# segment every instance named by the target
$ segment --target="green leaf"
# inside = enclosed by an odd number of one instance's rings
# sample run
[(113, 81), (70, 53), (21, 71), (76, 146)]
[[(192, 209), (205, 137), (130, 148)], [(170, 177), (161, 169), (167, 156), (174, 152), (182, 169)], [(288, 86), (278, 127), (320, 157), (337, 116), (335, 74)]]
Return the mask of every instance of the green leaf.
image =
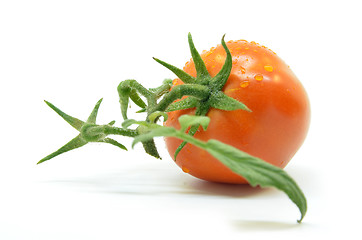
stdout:
[(129, 96), (134, 103), (138, 106), (142, 108), (146, 108), (147, 107), (146, 103), (142, 100), (135, 89), (132, 89), (130, 92)]
[(156, 61), (171, 71), (179, 78), (185, 83), (187, 83), (191, 84), (195, 83), (196, 79), (182, 70), (176, 67), (161, 60), (156, 58), (152, 58)]
[(216, 94), (212, 94), (209, 101), (210, 106), (217, 109), (226, 110), (228, 111), (239, 110), (239, 109), (244, 110), (251, 112), (251, 110), (244, 104), (243, 103), (236, 100), (235, 99), (228, 96), (222, 92), (220, 91), (219, 90)]
[[(177, 148), (175, 151), (174, 156), (174, 161), (176, 161), (177, 157), (180, 152), (184, 147), (187, 143), (186, 141), (183, 141)], [(194, 135), (198, 130), (200, 126), (201, 125), (192, 125), (187, 133), (192, 136), (194, 136)]]
[[(138, 142), (146, 141), (155, 137), (165, 136), (168, 137), (176, 137), (205, 150), (221, 162), (232, 171), (243, 177), (249, 182), (251, 186), (274, 187), (284, 192), (300, 210), (301, 217), (297, 222), (301, 222), (305, 215), (307, 210), (307, 201), (302, 191), (296, 183), (284, 170), (231, 146), (216, 140), (210, 140), (206, 142), (201, 141), (181, 131), (168, 127), (163, 127), (159, 127), (151, 130), (145, 134), (136, 137), (132, 145), (133, 146)], [(187, 117), (180, 121), (184, 121), (183, 126), (189, 126), (195, 124), (195, 115), (191, 118)], [(205, 117), (196, 117), (201, 119), (199, 123), (203, 122)]]
[(114, 125), (116, 121), (114, 120), (113, 120), (106, 125), (114, 126), (112, 125)]
[(124, 120), (128, 119), (127, 114), (128, 107), (129, 101), (130, 90), (131, 91), (129, 88), (120, 88), (119, 86), (118, 90), (119, 96), (119, 101), (121, 109), (121, 113)]
[(197, 99), (193, 97), (188, 97), (181, 100), (174, 102), (167, 107), (166, 112), (170, 112), (184, 109), (193, 108), (197, 106), (200, 100)]
[(80, 131), (81, 127), (83, 126), (84, 122), (65, 113), (51, 103), (47, 101), (44, 100), (45, 103), (57, 113), (67, 122), (73, 127), (77, 130)]
[(152, 113), (148, 116), (148, 118), (151, 123), (155, 123), (161, 116), (163, 117), (164, 121), (167, 121), (168, 117), (167, 113), (160, 111), (156, 111)]
[(96, 120), (99, 108), (101, 103), (103, 99), (100, 99), (96, 104), (93, 110), (88, 118), (87, 123), (95, 124), (96, 122)]
[(197, 79), (202, 78), (210, 78), (210, 76), (205, 65), (205, 64), (200, 55), (196, 49), (193, 42), (191, 34), (189, 32), (188, 37), (189, 46), (193, 61), (194, 61), (195, 67), (197, 74)]
[(155, 144), (154, 139), (150, 139), (146, 141), (142, 141), (142, 144), (144, 149), (146, 153), (158, 159), (162, 159), (161, 158), (158, 152)]
[(297, 222), (301, 222), (305, 215), (307, 210), (307, 201), (302, 191), (293, 179), (283, 170), (260, 159), (250, 155), (231, 146), (216, 140), (209, 140), (206, 145), (205, 149), (212, 155), (219, 160), (232, 171), (242, 176), (249, 182), (251, 186), (274, 187), (286, 193), (291, 200), (297, 205), (301, 213), (301, 217)]
[(83, 139), (79, 134), (78, 136), (74, 138), (66, 144), (60, 148), (56, 151), (52, 153), (40, 160), (37, 164), (39, 164), (57, 156), (61, 154), (69, 151), (83, 146), (88, 143), (88, 142)]
[(127, 128), (134, 124), (139, 124), (139, 121), (132, 119), (127, 119), (122, 122), (122, 127), (126, 129)]
[[(208, 112), (210, 107), (208, 102), (206, 103), (198, 104), (197, 109), (196, 107), (195, 115), (198, 118), (206, 116), (207, 112)], [(199, 124), (195, 124), (191, 126), (188, 132), (189, 135), (194, 136), (195, 134), (198, 130), (200, 126)], [(187, 143), (186, 141), (183, 141), (178, 147), (175, 151), (174, 156), (174, 160), (176, 161), (177, 156)], [(179, 119), (179, 120), (183, 118), (184, 118), (182, 115)], [(203, 128), (206, 130), (207, 125)]]
[(110, 138), (106, 138), (101, 141), (100, 142), (108, 143), (115, 146), (120, 148), (124, 150), (127, 150), (127, 148), (122, 144), (113, 139)]
[(147, 109), (145, 108), (143, 108), (135, 112), (138, 113), (142, 113), (147, 112)]
[(201, 125), (202, 126), (204, 130), (206, 130), (210, 122), (210, 118), (205, 116), (184, 115), (183, 115), (178, 119), (181, 126), (181, 127), (180, 131), (185, 132), (188, 127), (196, 125), (197, 126)]
[(224, 49), (226, 52), (226, 59), (222, 68), (215, 77), (214, 76), (211, 80), (211, 84), (213, 87), (213, 89), (220, 90), (221, 90), (227, 81), (231, 72), (232, 66), (232, 57), (230, 52), (224, 40), (225, 34), (222, 38), (222, 45)]

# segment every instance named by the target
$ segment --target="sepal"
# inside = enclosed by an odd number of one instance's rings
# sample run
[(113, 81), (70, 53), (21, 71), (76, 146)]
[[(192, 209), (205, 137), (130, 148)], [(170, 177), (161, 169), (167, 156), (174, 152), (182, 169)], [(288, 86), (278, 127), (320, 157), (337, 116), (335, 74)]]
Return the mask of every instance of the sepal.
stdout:
[(196, 108), (200, 100), (197, 99), (193, 97), (187, 97), (187, 98), (174, 102), (167, 107), (166, 112), (170, 112), (180, 110), (191, 108)]
[(236, 100), (236, 99), (230, 97), (223, 93), (223, 92), (220, 91), (215, 94), (212, 94), (209, 100), (209, 102), (210, 106), (217, 109), (229, 111), (238, 110), (245, 110), (251, 112), (251, 111), (246, 105), (241, 102)]

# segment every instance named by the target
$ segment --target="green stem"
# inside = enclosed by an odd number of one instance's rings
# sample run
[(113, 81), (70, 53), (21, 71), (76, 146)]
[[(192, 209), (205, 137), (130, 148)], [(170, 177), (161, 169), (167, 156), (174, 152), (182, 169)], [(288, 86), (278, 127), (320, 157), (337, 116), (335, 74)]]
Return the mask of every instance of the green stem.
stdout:
[(129, 129), (125, 129), (111, 126), (107, 125), (104, 125), (104, 133), (107, 135), (118, 135), (130, 137), (135, 137), (139, 135), (139, 132), (138, 134), (137, 130)]
[(192, 84), (184, 84), (182, 85), (178, 85), (173, 88), (169, 93), (165, 95), (161, 101), (152, 109), (150, 109), (150, 113), (157, 111), (165, 111), (169, 105), (175, 101), (175, 100), (180, 99), (184, 96), (192, 96), (197, 98), (201, 100), (205, 99), (209, 97), (210, 91), (208, 87), (202, 85)]

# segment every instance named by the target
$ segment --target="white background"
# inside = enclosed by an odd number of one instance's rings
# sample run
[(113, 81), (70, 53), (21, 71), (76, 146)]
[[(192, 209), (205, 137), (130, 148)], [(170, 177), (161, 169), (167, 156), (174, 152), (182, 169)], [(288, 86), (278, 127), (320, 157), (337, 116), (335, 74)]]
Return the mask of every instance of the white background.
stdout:
[[(8, 240), (19, 239), (141, 239), (153, 237), (159, 239), (192, 239), (201, 238), (256, 239), (275, 237), (283, 239), (329, 236), (344, 237), (350, 233), (355, 239), (360, 238), (361, 192), (361, 121), (362, 44), (361, 29), (362, 18), (358, 1), (187, 1), (66, 1), (9, 1), (0, 1), (0, 65), (1, 135), (0, 168), (0, 239)], [(218, 44), (224, 32), (227, 40), (244, 39), (257, 42), (270, 48), (283, 58), (301, 80), (309, 95), (312, 108), (312, 120), (309, 134), (303, 146), (285, 170), (299, 183), (308, 198), (309, 209), (303, 223), (298, 225), (299, 211), (284, 194), (274, 189), (253, 189), (249, 187), (208, 183), (194, 178), (182, 172), (162, 149), (163, 161), (156, 160), (142, 153), (140, 146), (127, 152), (105, 145), (90, 144), (40, 165), (36, 162), (65, 143), (77, 134), (72, 128), (42, 102), (46, 99), (71, 115), (85, 120), (98, 99), (104, 97), (99, 116), (99, 124), (114, 120), (121, 121), (116, 88), (120, 81), (131, 78), (136, 79), (149, 87), (154, 87), (165, 78), (174, 78), (173, 74), (154, 61), (151, 57), (158, 57), (181, 68), (190, 57), (187, 41), (187, 32), (192, 33), (197, 48), (202, 51)], [(125, 145), (130, 146), (130, 139), (121, 139)], [(160, 138), (157, 143), (162, 147), (163, 142)]]

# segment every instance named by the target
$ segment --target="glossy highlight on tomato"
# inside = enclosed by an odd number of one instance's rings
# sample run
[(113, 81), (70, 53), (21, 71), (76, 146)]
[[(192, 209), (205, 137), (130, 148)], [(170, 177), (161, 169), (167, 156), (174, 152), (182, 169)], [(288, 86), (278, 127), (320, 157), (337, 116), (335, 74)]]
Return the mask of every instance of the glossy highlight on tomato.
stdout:
[[(284, 168), (295, 154), (302, 144), (308, 131), (310, 119), (310, 105), (305, 89), (286, 63), (271, 50), (254, 42), (248, 42), (244, 40), (226, 42), (232, 56), (232, 70), (223, 90), (225, 94), (245, 104), (252, 112), (242, 110), (228, 111), (211, 108), (207, 114), (211, 120), (207, 130), (199, 129), (194, 136), (198, 139), (206, 141), (210, 139), (215, 139), (230, 145), (279, 167)], [(183, 171), (201, 179), (209, 181), (225, 183), (245, 184), (248, 182), (244, 178), (234, 173), (204, 150), (187, 143), (177, 156), (176, 163)], [(226, 53), (222, 46), (218, 46), (202, 53), (201, 56), (212, 78), (222, 69), (226, 57)], [(181, 115), (194, 113), (195, 109), (185, 109), (168, 113), (168, 119), (164, 124), (179, 129), (178, 119)], [(168, 151), (172, 157), (182, 141), (168, 136), (165, 140)], [(184, 71), (192, 76), (196, 77), (195, 63), (191, 60), (184, 66)], [(175, 79), (173, 85), (183, 84), (180, 79)]]

